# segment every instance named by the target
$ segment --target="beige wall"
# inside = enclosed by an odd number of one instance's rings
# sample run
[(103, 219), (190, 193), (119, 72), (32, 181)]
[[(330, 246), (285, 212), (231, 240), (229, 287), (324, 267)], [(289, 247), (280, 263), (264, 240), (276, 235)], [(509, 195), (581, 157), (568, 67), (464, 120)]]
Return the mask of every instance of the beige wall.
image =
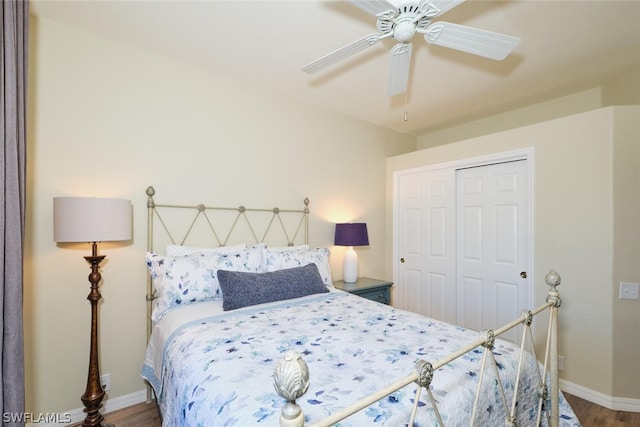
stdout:
[(640, 104), (640, 68), (632, 68), (626, 72), (612, 78), (602, 85), (602, 106), (623, 105), (635, 105)]
[(417, 149), (424, 149), (515, 128), (592, 110), (605, 106), (626, 105), (635, 105), (640, 104), (640, 68), (635, 68), (618, 75), (609, 78), (589, 89), (537, 103), (479, 119), (462, 123), (457, 123), (444, 128), (427, 132), (418, 137)]
[[(89, 246), (57, 247), (52, 238), (52, 197), (65, 195), (131, 198), (134, 206), (134, 240), (129, 246), (101, 245), (100, 251), (108, 256), (103, 266), (103, 302), (100, 308), (101, 372), (111, 374), (111, 398), (144, 389), (140, 374), (145, 338), (145, 253), (146, 186), (155, 185), (158, 201), (230, 205), (298, 207), (305, 196), (311, 199), (311, 245), (331, 246), (335, 221), (363, 220), (369, 224), (371, 247), (360, 252), (361, 274), (384, 277), (385, 237), (385, 158), (415, 149), (415, 138), (252, 92), (247, 84), (233, 81), (49, 21), (32, 19), (30, 48), (27, 249), (25, 267), (25, 306), (27, 393), (28, 412), (59, 412), (79, 408), (86, 381), (89, 341), (88, 265), (82, 257), (89, 254)], [(341, 250), (336, 247), (331, 261), (336, 278), (341, 278)]]
[[(555, 269), (562, 275), (563, 281), (559, 289), (563, 298), (563, 305), (560, 312), (561, 336), (560, 353), (565, 356), (565, 370), (562, 374), (563, 379), (606, 396), (614, 396), (638, 399), (640, 378), (637, 355), (640, 351), (640, 301), (621, 302), (616, 299), (619, 280), (640, 282), (640, 275), (637, 268), (639, 226), (637, 219), (640, 185), (638, 181), (638, 134), (640, 123), (640, 106), (604, 108), (422, 150), (390, 158), (387, 162), (387, 236), (391, 236), (393, 171), (530, 147), (534, 147), (534, 227), (536, 303), (543, 302), (546, 291), (543, 279), (548, 270)], [(392, 272), (390, 243), (387, 259), (388, 276)], [(623, 362), (628, 366), (614, 369), (614, 363)], [(614, 170), (614, 162), (624, 168)], [(631, 196), (632, 204), (627, 203), (626, 196)], [(618, 254), (626, 255), (624, 261)]]
[(640, 359), (638, 355), (640, 344), (640, 302), (631, 300), (619, 300), (619, 282), (640, 282), (640, 114), (637, 109), (621, 109), (616, 112), (613, 131), (614, 145), (613, 171), (614, 175), (613, 210), (614, 214), (613, 235), (614, 240), (613, 267), (613, 341), (614, 348), (613, 361), (613, 396), (640, 398)]

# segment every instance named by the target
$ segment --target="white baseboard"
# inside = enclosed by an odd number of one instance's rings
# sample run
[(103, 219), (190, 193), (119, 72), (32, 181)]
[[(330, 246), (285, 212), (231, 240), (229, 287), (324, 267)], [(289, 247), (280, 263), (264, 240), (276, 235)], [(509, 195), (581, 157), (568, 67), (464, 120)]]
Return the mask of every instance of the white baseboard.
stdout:
[(604, 394), (571, 382), (560, 379), (559, 381), (561, 390), (578, 397), (612, 410), (616, 410), (630, 412), (640, 412), (640, 399), (622, 398), (609, 396)]
[[(146, 388), (129, 394), (112, 398), (106, 398), (103, 403), (103, 414), (105, 414), (140, 403), (145, 402), (147, 397)], [(57, 414), (57, 419), (63, 422), (49, 423), (38, 422), (36, 423), (25, 423), (25, 427), (59, 427), (62, 425), (68, 425), (80, 422), (86, 417), (83, 408), (78, 408), (66, 412), (62, 414)]]
[[(561, 390), (609, 409), (631, 412), (640, 412), (640, 399), (620, 398), (609, 396), (604, 394), (568, 381), (560, 379), (560, 386)], [(103, 413), (109, 413), (136, 404), (141, 403), (146, 401), (146, 388), (129, 394), (112, 398), (107, 398), (104, 403)], [(58, 427), (62, 425), (68, 425), (82, 421), (86, 417), (82, 407), (62, 414), (58, 417), (64, 423), (26, 423), (24, 427)]]
[(134, 405), (140, 403), (145, 402), (147, 398), (146, 388), (126, 395), (117, 397), (112, 399), (107, 399), (104, 405), (104, 412), (105, 414)]

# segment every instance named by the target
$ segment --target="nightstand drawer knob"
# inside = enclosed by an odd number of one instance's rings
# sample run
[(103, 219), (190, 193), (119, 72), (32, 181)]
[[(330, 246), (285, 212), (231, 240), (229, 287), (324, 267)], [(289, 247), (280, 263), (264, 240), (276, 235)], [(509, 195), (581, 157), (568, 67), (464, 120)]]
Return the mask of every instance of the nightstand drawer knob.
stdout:
[(403, 263), (405, 262), (405, 259), (404, 258), (400, 258), (400, 262)]

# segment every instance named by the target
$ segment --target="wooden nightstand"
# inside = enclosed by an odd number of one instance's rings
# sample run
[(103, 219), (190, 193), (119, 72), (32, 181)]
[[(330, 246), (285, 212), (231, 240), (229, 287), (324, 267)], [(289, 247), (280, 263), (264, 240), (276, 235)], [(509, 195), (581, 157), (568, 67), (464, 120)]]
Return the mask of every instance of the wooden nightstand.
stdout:
[(365, 277), (359, 277), (355, 283), (345, 283), (343, 280), (335, 281), (334, 285), (336, 288), (368, 299), (385, 304), (390, 305), (391, 295), (390, 296), (392, 282)]

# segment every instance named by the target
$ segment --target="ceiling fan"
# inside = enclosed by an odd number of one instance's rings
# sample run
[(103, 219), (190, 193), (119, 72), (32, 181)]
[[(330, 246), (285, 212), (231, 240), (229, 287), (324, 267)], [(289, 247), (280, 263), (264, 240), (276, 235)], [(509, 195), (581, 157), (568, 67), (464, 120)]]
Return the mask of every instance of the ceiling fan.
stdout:
[(397, 6), (385, 0), (348, 0), (351, 4), (376, 17), (378, 32), (366, 36), (328, 54), (303, 67), (302, 71), (312, 74), (324, 69), (356, 53), (361, 51), (383, 39), (391, 37), (398, 42), (390, 49), (390, 60), (388, 90), (388, 95), (392, 96), (406, 92), (411, 60), (412, 45), (411, 40), (416, 33), (422, 34), (428, 43), (446, 47), (496, 60), (502, 60), (519, 44), (520, 38), (447, 22), (432, 22), (432, 19), (441, 15), (464, 2), (466, 0), (404, 0)]

